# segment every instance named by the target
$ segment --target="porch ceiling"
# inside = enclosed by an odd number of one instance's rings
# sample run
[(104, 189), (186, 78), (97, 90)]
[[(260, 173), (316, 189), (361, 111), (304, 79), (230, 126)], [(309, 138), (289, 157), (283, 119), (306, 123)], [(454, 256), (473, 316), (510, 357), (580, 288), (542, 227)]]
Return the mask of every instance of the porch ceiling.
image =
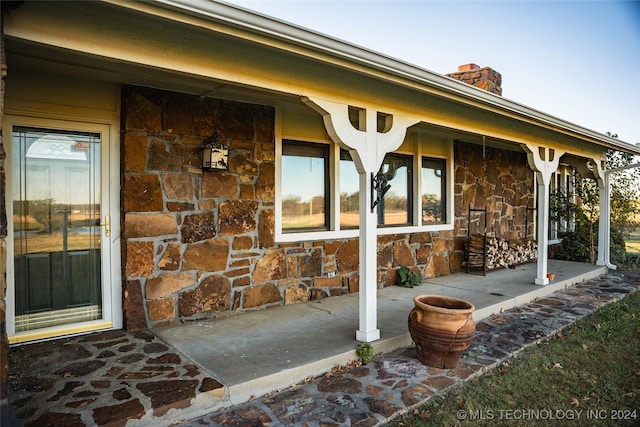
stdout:
[(297, 96), (263, 88), (259, 88), (182, 72), (176, 70), (164, 69), (71, 50), (8, 37), (5, 45), (8, 68), (11, 74), (15, 72), (29, 72), (29, 70), (44, 70), (48, 73), (63, 75), (74, 78), (94, 80), (119, 85), (131, 85), (148, 87), (201, 96), (274, 106), (297, 106), (297, 108), (307, 108)]
[[(6, 43), (7, 62), (11, 73), (31, 73), (35, 70), (44, 70), (48, 73), (67, 76), (73, 79), (87, 79), (117, 85), (131, 85), (148, 87), (195, 95), (278, 107), (303, 115), (317, 115), (298, 96), (267, 89), (254, 87), (207, 77), (133, 63), (89, 54), (9, 37)], [(425, 122), (420, 122), (411, 129), (441, 138), (514, 151), (522, 151), (521, 144), (495, 138), (485, 138), (480, 134), (459, 129)]]
[(566, 164), (574, 168), (579, 172), (582, 177), (587, 178), (596, 179), (598, 178), (595, 174), (592, 167), (589, 166), (589, 163), (593, 164), (592, 163), (596, 160), (588, 158), (572, 155), (563, 155), (560, 160), (560, 164)]
[[(118, 85), (131, 85), (149, 87), (200, 96), (218, 98), (278, 107), (303, 115), (317, 115), (314, 111), (301, 101), (301, 97), (264, 88), (258, 88), (212, 78), (123, 61), (60, 48), (9, 37), (6, 43), (7, 62), (11, 73), (29, 73), (35, 70), (44, 70), (48, 73), (66, 76), (75, 79), (88, 79)], [(450, 127), (421, 122), (411, 128), (438, 137), (462, 141), (466, 143), (483, 144), (482, 135)], [(491, 138), (484, 140), (486, 146), (521, 151), (520, 144)]]
[(564, 150), (577, 153), (612, 148), (640, 155), (640, 150), (636, 147), (561, 120), (438, 74), (320, 34), (228, 5), (202, 1), (191, 4), (177, 1), (169, 3), (111, 2), (30, 2), (10, 10), (5, 21), (8, 61), (10, 69), (18, 54), (29, 60), (39, 60), (47, 69), (52, 65), (86, 77), (88, 68), (91, 75), (112, 82), (147, 86), (200, 95), (273, 105), (283, 104), (300, 107), (298, 97), (311, 95), (339, 102), (377, 106), (384, 112), (424, 117), (424, 121), (443, 127), (512, 142), (562, 146)]

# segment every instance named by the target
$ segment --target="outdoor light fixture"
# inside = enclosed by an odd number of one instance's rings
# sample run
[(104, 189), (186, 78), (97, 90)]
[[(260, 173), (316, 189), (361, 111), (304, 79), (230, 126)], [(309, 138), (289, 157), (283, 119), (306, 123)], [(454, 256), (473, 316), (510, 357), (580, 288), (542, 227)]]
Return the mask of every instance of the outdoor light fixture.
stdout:
[(201, 149), (203, 150), (202, 157), (202, 170), (208, 170), (227, 171), (228, 169), (229, 146), (219, 143), (220, 134), (216, 132), (210, 137), (204, 139)]
[(376, 176), (371, 172), (371, 211), (373, 212), (374, 208), (381, 202), (384, 197), (386, 193), (391, 187), (387, 180), (386, 174), (380, 172)]

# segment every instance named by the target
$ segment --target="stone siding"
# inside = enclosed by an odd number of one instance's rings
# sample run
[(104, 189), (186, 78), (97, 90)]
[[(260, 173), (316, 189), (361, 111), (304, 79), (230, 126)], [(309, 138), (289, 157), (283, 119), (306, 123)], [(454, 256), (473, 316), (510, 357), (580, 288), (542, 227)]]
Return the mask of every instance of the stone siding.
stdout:
[(501, 74), (489, 67), (482, 67), (482, 68), (475, 64), (466, 64), (458, 67), (458, 71), (454, 73), (446, 74), (447, 76), (497, 95), (502, 95), (502, 78)]
[[(266, 283), (258, 285), (251, 278), (258, 266), (273, 249), (274, 161), (274, 108), (213, 99), (137, 87), (124, 87), (122, 99), (122, 189), (123, 225), (124, 317), (126, 329), (133, 330), (178, 323), (187, 320), (213, 316), (271, 304), (283, 299), (278, 288), (274, 294)], [(219, 131), (221, 141), (230, 145), (229, 172), (202, 172), (200, 168), (200, 148), (205, 138), (211, 136)]]
[(468, 226), (469, 209), (487, 209), (487, 229), (484, 228), (484, 219), (482, 214), (471, 214), (471, 234), (487, 232), (499, 238), (511, 241), (533, 239), (535, 211), (526, 209), (535, 207), (534, 186), (534, 177), (533, 172), (528, 165), (525, 153), (488, 147), (456, 141), (454, 145), (455, 196), (454, 200), (455, 216), (456, 254), (451, 255), (457, 259), (464, 256), (465, 244)]
[[(275, 160), (274, 109), (270, 107), (212, 99), (136, 87), (125, 87), (123, 91), (122, 173), (124, 304), (125, 327), (130, 330), (165, 326), (199, 319), (226, 316), (246, 311), (300, 303), (359, 291), (359, 244), (357, 238), (349, 239), (274, 243)], [(524, 154), (488, 149), (484, 159), (475, 146), (456, 144), (456, 230), (385, 235), (377, 239), (378, 286), (395, 286), (398, 266), (407, 265), (426, 278), (458, 272), (463, 258), (466, 229), (466, 206), (471, 201), (475, 207), (489, 205), (492, 224), (502, 231), (518, 230), (521, 208), (529, 201), (532, 173), (527, 169)], [(201, 141), (219, 131), (222, 140), (232, 146), (228, 172), (201, 172), (198, 165)]]

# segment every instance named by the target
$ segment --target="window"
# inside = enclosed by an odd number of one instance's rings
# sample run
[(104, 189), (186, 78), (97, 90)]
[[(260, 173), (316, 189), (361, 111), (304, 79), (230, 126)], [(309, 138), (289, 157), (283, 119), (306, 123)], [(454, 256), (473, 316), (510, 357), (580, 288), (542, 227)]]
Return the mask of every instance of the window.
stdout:
[[(350, 150), (320, 139), (310, 142), (283, 137), (280, 150), (278, 199), (277, 240), (285, 242), (301, 239), (335, 239), (357, 235), (360, 224), (360, 177)], [(423, 230), (453, 229), (451, 210), (451, 146), (445, 142), (433, 144), (427, 139), (414, 138), (416, 144), (407, 144), (401, 148), (402, 152), (387, 153), (378, 172), (384, 175), (390, 188), (374, 209), (380, 234), (390, 234), (396, 232), (415, 232)]]
[(354, 163), (348, 151), (344, 149), (340, 149), (340, 228), (343, 229), (357, 228), (359, 224), (359, 176)]
[(392, 186), (378, 205), (378, 222), (379, 226), (383, 226), (412, 225), (412, 181), (411, 170), (412, 158), (411, 156), (388, 153), (385, 157), (379, 173), (385, 174), (388, 184)]
[(425, 225), (446, 223), (446, 160), (423, 157), (422, 160), (421, 185), (422, 189), (421, 199), (422, 203), (422, 224)]
[(573, 208), (576, 202), (576, 197), (573, 178), (573, 171), (570, 167), (561, 165), (557, 171), (552, 174), (552, 178), (550, 184), (550, 192), (549, 199), (550, 203), (549, 216), (549, 229), (548, 236), (550, 240), (555, 240), (561, 238), (561, 234), (570, 231), (574, 228)]
[[(391, 187), (377, 206), (378, 218), (378, 226), (410, 225), (412, 221), (411, 211), (412, 201), (409, 196), (412, 192), (412, 186), (411, 167), (412, 157), (393, 153), (388, 153), (385, 157), (379, 173), (383, 173)], [(359, 224), (359, 177), (353, 161), (348, 151), (341, 149), (340, 154), (340, 225), (342, 229), (356, 228)]]
[(329, 163), (329, 146), (324, 144), (304, 143), (285, 140), (283, 144), (282, 169), (282, 228), (284, 232), (301, 231), (324, 230), (328, 229), (329, 199), (328, 195)]

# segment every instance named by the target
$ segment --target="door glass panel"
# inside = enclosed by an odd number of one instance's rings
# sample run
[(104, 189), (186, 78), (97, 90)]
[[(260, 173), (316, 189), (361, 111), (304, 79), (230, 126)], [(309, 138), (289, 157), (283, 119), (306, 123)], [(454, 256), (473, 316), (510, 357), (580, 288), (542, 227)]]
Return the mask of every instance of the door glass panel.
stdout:
[(13, 127), (13, 217), (15, 284), (15, 331), (19, 332), (98, 319), (102, 318), (100, 243), (100, 135), (95, 133), (67, 132), (21, 127)]

